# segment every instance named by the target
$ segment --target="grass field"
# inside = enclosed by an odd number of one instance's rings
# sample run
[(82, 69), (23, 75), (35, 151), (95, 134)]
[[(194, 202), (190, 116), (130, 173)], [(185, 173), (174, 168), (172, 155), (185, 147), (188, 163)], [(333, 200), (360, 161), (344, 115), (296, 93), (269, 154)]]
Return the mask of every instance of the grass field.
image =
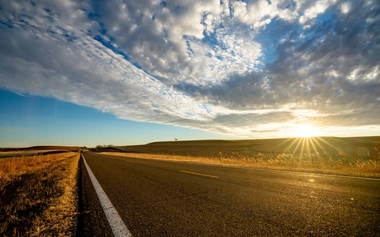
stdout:
[(235, 155), (233, 154), (251, 155), (259, 153), (289, 153), (293, 154), (314, 153), (325, 154), (329, 156), (339, 156), (343, 155), (352, 157), (376, 154), (380, 149), (380, 137), (360, 137), (354, 138), (321, 137), (319, 138), (293, 138), (271, 139), (243, 140), (205, 140), (183, 141), (153, 142), (145, 145), (125, 146), (121, 146), (115, 147), (126, 152), (137, 153), (164, 154), (172, 155), (197, 156), (216, 156), (221, 153), (225, 155)]
[(33, 147), (15, 148), (0, 148), (0, 152), (15, 151), (37, 151), (56, 150), (63, 150), (75, 152), (79, 151), (82, 148), (75, 146), (31, 146)]
[(302, 138), (280, 139), (247, 140), (225, 141), (224, 140), (159, 142), (136, 146), (128, 146), (118, 147), (113, 151), (107, 147), (105, 154), (109, 154), (140, 158), (149, 158), (222, 165), (274, 169), (299, 171), (367, 177), (373, 177), (380, 178), (380, 137), (341, 138), (327, 137), (322, 138)]
[(4, 158), (0, 159), (0, 236), (72, 236), (76, 225), (75, 220), (76, 214), (76, 177), (78, 169), (79, 153), (68, 152), (58, 154), (29, 156), (23, 157)]

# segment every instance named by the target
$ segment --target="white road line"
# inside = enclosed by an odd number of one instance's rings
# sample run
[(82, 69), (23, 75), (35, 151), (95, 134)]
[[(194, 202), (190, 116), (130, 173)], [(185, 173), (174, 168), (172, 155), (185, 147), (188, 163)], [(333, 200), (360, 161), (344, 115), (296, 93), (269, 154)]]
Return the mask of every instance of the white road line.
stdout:
[(189, 174), (201, 176), (213, 178), (217, 178), (216, 179), (220, 177), (212, 175), (211, 175), (199, 173), (189, 171), (181, 170), (180, 171), (180, 172)]
[(132, 237), (131, 233), (128, 229), (116, 210), (107, 196), (96, 178), (88, 165), (83, 154), (82, 155), (83, 161), (85, 165), (96, 192), (101, 204), (112, 230), (115, 237)]

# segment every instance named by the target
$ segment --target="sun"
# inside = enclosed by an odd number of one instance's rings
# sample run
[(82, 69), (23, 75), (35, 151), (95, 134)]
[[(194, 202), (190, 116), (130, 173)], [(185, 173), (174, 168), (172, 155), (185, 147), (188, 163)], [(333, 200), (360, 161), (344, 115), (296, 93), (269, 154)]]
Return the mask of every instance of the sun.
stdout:
[(318, 129), (313, 126), (309, 124), (301, 124), (296, 127), (294, 132), (294, 136), (299, 137), (305, 137), (303, 138), (309, 137), (313, 137), (318, 136), (319, 132)]

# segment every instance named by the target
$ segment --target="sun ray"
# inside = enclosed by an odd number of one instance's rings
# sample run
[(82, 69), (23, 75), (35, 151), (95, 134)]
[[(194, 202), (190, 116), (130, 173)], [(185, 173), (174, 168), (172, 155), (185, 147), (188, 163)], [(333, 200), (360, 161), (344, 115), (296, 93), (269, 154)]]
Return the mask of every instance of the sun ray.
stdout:
[(324, 139), (320, 138), (318, 138), (318, 139), (329, 147), (330, 147), (337, 152), (339, 152), (339, 149), (328, 142)]
[[(327, 155), (330, 154), (330, 150), (339, 152), (339, 149), (335, 146), (335, 143), (332, 144), (330, 140), (312, 135), (320, 134), (316, 128), (311, 125), (307, 124), (302, 124), (297, 126), (295, 132), (291, 133), (299, 137), (285, 139), (281, 142), (275, 145), (281, 152), (286, 153), (292, 155), (292, 159), (304, 159), (305, 161), (312, 162), (315, 160), (319, 160), (322, 162)], [(340, 140), (338, 138), (337, 142)]]
[[(321, 164), (325, 165), (325, 161), (326, 161), (324, 157), (320, 154), (323, 152), (323, 155), (327, 155), (328, 154), (324, 147), (318, 142), (318, 138), (313, 138), (313, 142), (311, 144), (314, 148), (316, 155), (316, 159), (318, 159), (318, 163)], [(319, 149), (316, 147), (318, 146), (322, 152), (319, 152)]]
[[(293, 146), (296, 146), (295, 142), (296, 144), (298, 141), (298, 139), (294, 139), (293, 140), (290, 145), (289, 145), (285, 148), (285, 152), (286, 152), (290, 151)], [(290, 138), (288, 139), (282, 143), (280, 144), (283, 144), (288, 141), (291, 140), (293, 139), (291, 139)]]
[(320, 140), (323, 140), (323, 138), (320, 138), (319, 137), (315, 138), (315, 141), (314, 141), (317, 146), (325, 153), (323, 154), (328, 154), (327, 150), (320, 144)]
[(304, 154), (305, 142), (305, 138), (301, 139), (300, 137), (299, 139), (302, 145), (301, 148), (301, 154), (300, 152), (301, 155)]
[(310, 144), (312, 147), (314, 151), (314, 153), (319, 153), (315, 145), (316, 141), (316, 139), (315, 138), (311, 138), (310, 140)]
[(293, 152), (293, 154), (296, 154), (297, 151), (299, 146), (300, 146), (302, 142), (298, 139), (296, 139), (297, 143), (297, 144)]

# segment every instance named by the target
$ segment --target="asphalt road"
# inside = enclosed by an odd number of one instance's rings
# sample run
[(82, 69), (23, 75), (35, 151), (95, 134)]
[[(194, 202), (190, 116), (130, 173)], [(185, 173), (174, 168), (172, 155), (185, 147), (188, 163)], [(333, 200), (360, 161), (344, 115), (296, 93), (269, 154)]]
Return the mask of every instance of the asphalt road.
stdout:
[[(380, 180), (371, 180), (304, 173), (275, 171), (202, 165), (102, 155), (88, 152), (84, 153), (85, 159), (116, 209), (133, 236), (380, 236)], [(78, 230), (79, 236), (113, 236), (84, 166), (82, 164), (81, 179), (81, 215), (79, 219), (81, 226)]]

